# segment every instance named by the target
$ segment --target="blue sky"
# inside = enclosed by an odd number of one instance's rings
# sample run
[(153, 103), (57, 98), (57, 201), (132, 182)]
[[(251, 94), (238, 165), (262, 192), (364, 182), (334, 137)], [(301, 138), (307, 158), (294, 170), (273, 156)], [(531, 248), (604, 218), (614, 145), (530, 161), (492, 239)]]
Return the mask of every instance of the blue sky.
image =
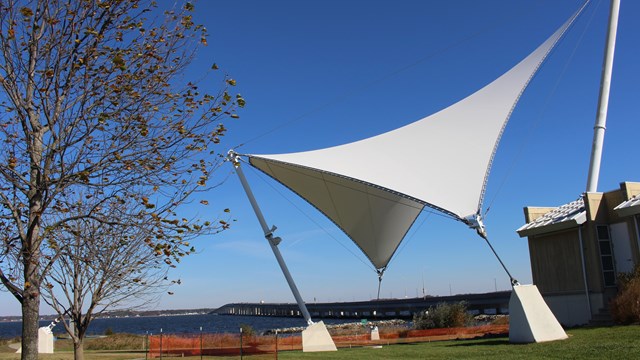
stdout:
[[(462, 99), (508, 70), (546, 39), (582, 4), (582, 0), (554, 0), (350, 1), (199, 1), (196, 19), (210, 30), (209, 46), (200, 52), (188, 76), (197, 78), (215, 62), (234, 79), (247, 102), (239, 120), (227, 121), (229, 132), (219, 152), (243, 144), (237, 151), (245, 153), (275, 153), (308, 150), (346, 143), (388, 131), (421, 118)], [(491, 241), (513, 275), (523, 283), (532, 282), (527, 241), (514, 232), (524, 223), (523, 206), (556, 206), (576, 199), (585, 189), (598, 93), (609, 1), (594, 1), (545, 63), (528, 88), (512, 116), (495, 159), (483, 208), (491, 207), (485, 221)], [(228, 163), (217, 175), (226, 182), (203, 197), (209, 201), (213, 217), (221, 208), (230, 207), (235, 222), (229, 231), (196, 242), (200, 252), (186, 259), (171, 275), (181, 278), (183, 284), (172, 289), (174, 296), (164, 295), (156, 309), (215, 307), (231, 302), (294, 302), (292, 296), (235, 175)], [(377, 296), (377, 276), (365, 256), (329, 220), (287, 190), (247, 166), (245, 171), (269, 223), (277, 225), (283, 241), (280, 248), (305, 301), (313, 302), (365, 300)], [(421, 296), (423, 283), (429, 295), (484, 292), (509, 289), (509, 280), (485, 243), (461, 223), (433, 214), (422, 214), (392, 260), (382, 283), (381, 297)], [(632, 17), (640, 12), (640, 2), (623, 0), (622, 4), (599, 192), (615, 189), (620, 181), (640, 181), (640, 169), (636, 164), (640, 111), (636, 103), (640, 97), (640, 51), (637, 46), (640, 24)], [(19, 304), (5, 293), (0, 293), (0, 315), (19, 314)], [(215, 83), (200, 86), (215, 89)]]

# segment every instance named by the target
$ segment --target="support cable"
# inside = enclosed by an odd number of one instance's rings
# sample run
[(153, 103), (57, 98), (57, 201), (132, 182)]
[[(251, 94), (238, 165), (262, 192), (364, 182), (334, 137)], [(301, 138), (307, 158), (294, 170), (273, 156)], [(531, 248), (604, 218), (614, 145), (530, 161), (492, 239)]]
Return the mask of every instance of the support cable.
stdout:
[(398, 247), (398, 248), (389, 261), (384, 269), (386, 270), (392, 262), (394, 262), (396, 258), (400, 255), (415, 236), (419, 231), (429, 217), (430, 215), (434, 214), (439, 215), (450, 218), (448, 215), (439, 213), (432, 210), (427, 210), (429, 211), (423, 209), (421, 212), (425, 212), (427, 215), (422, 218), (422, 220), (416, 227), (412, 226), (412, 230), (411, 234), (402, 240)]
[(480, 214), (480, 209), (478, 209), (478, 212), (474, 215), (465, 218), (461, 220), (468, 225), (471, 229), (475, 230), (480, 237), (484, 239), (503, 268), (509, 277), (512, 286), (520, 285), (519, 284), (518, 280), (513, 277), (502, 260), (499, 256), (494, 248), (488, 239), (487, 233), (482, 218)]
[[(372, 265), (366, 262), (360, 257), (340, 241), (324, 227), (320, 224), (290, 199), (288, 198), (280, 191), (270, 182), (266, 180), (263, 174), (255, 169), (253, 166), (248, 166), (248, 168), (254, 173), (258, 175), (257, 177), (266, 184), (280, 196), (290, 204), (304, 216), (338, 244), (350, 253), (368, 268), (377, 271)], [(249, 165), (251, 164), (241, 157), (238, 160)]]
[[(512, 20), (506, 17), (495, 22), (489, 24), (483, 28), (460, 39), (452, 44), (425, 55), (412, 62), (387, 73), (381, 75), (368, 82), (355, 87), (335, 96), (327, 101), (298, 116), (286, 121), (282, 122), (274, 127), (243, 142), (231, 149), (235, 150), (249, 143), (253, 142), (300, 121), (314, 114), (322, 111), (333, 106), (338, 103), (343, 102), (381, 83), (415, 67), (449, 52), (474, 39), (484, 34), (498, 29)], [(526, 9), (521, 11), (522, 14), (527, 14), (531, 12), (531, 9)]]
[(512, 174), (515, 169), (515, 165), (518, 163), (524, 152), (531, 142), (536, 129), (539, 127), (549, 107), (551, 100), (554, 96), (560, 84), (564, 78), (568, 69), (574, 58), (578, 48), (582, 44), (587, 31), (590, 29), (593, 20), (602, 1), (596, 2), (596, 4), (583, 30), (573, 48), (553, 86), (545, 98), (542, 108), (538, 113), (534, 120), (530, 125), (523, 140), (520, 144), (516, 153), (508, 167), (506, 173), (499, 184), (497, 189), (485, 211), (482, 217), (486, 217), (508, 179)]
[(380, 299), (381, 284), (385, 269), (386, 269), (386, 267), (381, 269), (376, 270), (376, 271), (378, 274), (378, 286), (377, 297), (377, 301), (381, 300)]
[(520, 285), (519, 281), (513, 277), (502, 260), (499, 256), (486, 235), (487, 234), (478, 234), (484, 239), (503, 268), (509, 277), (512, 286)]

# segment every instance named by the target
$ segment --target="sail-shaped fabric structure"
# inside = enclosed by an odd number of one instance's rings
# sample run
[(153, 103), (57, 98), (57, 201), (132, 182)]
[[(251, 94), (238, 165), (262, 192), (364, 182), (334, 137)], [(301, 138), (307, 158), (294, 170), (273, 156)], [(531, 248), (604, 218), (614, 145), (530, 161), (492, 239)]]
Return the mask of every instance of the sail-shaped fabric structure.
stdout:
[(272, 177), (305, 199), (328, 217), (356, 243), (377, 269), (384, 269), (416, 218), (426, 205), (462, 221), (479, 213), (492, 160), (504, 128), (518, 100), (541, 64), (575, 18), (577, 13), (532, 53), (510, 70), (488, 85), (460, 101), (434, 114), (392, 131), (355, 142), (319, 150), (275, 155), (247, 155), (250, 164)]

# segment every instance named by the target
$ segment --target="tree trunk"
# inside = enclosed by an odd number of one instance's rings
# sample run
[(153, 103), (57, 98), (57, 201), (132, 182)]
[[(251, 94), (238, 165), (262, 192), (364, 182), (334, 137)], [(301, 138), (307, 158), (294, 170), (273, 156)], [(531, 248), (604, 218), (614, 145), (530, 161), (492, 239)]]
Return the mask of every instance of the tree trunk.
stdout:
[(80, 338), (76, 341), (74, 338), (74, 360), (84, 360), (83, 340), (84, 339)]
[(40, 297), (36, 289), (35, 293), (27, 290), (28, 295), (23, 298), (22, 305), (22, 349), (21, 360), (38, 360), (38, 340), (39, 318), (39, 313)]
[[(30, 241), (26, 241), (23, 245), (22, 254), (24, 285), (22, 301), (22, 360), (37, 360), (39, 352), (38, 345), (39, 315), (40, 299), (40, 287), (41, 283), (40, 274), (40, 243), (34, 240), (33, 234), (38, 234), (39, 230), (39, 224), (31, 221), (32, 226), (27, 237)], [(31, 206), (32, 214), (37, 213), (32, 210), (36, 207)]]

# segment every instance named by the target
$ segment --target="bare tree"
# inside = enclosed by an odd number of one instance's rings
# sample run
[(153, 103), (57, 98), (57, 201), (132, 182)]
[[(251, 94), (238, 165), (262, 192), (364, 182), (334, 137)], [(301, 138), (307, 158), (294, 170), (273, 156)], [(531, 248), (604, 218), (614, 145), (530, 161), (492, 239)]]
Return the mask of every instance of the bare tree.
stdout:
[[(136, 202), (122, 203), (118, 201), (109, 201), (103, 215), (106, 217), (98, 221), (91, 218), (82, 217), (65, 223), (50, 233), (45, 241), (48, 247), (55, 248), (59, 257), (51, 265), (43, 284), (43, 298), (64, 319), (71, 319), (72, 323), (62, 322), (73, 340), (75, 360), (84, 360), (83, 342), (88, 328), (92, 320), (103, 312), (117, 307), (130, 309), (135, 306), (143, 306), (166, 289), (172, 283), (180, 282), (180, 280), (169, 281), (167, 273), (173, 262), (168, 260), (172, 255), (171, 251), (158, 245), (150, 240), (156, 236), (157, 225), (147, 212), (141, 210), (142, 205)], [(188, 228), (188, 235), (183, 236), (183, 245), (188, 246), (187, 237), (202, 235), (202, 231), (194, 231)], [(80, 208), (75, 210), (80, 214), (88, 212)]]
[(36, 359), (39, 309), (44, 275), (63, 254), (44, 240), (56, 238), (48, 235), (85, 219), (108, 223), (111, 203), (136, 201), (149, 221), (147, 232), (155, 234), (149, 240), (154, 249), (167, 254), (165, 260), (173, 263), (187, 252), (184, 237), (185, 231), (199, 230), (212, 224), (180, 218), (175, 210), (195, 191), (204, 190), (212, 172), (221, 160), (210, 149), (226, 131), (220, 120), (235, 116), (235, 107), (244, 105), (244, 99), (227, 91), (236, 81), (220, 75), (220, 88), (217, 94), (201, 93), (195, 83), (184, 80), (184, 72), (199, 45), (206, 45), (206, 30), (192, 22), (193, 4), (186, 2), (163, 12), (152, 3), (140, 0), (0, 0), (0, 169), (0, 282), (22, 305), (22, 359)]

